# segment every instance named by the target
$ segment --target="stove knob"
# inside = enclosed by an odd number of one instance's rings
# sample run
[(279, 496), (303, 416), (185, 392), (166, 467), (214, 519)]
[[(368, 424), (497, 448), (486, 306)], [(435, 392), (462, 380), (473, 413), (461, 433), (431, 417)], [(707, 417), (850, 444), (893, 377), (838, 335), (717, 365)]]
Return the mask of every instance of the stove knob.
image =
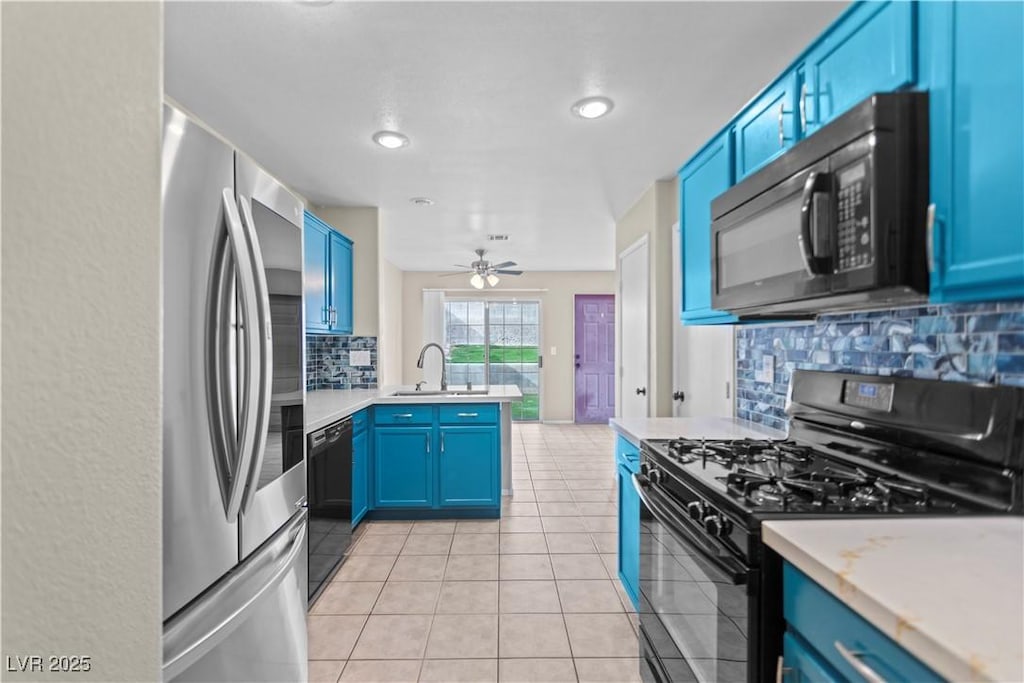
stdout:
[(648, 474), (648, 477), (651, 483), (658, 484), (663, 481), (663, 472), (656, 468), (651, 468)]
[(704, 527), (707, 533), (713, 536), (718, 536), (720, 529), (720, 516), (714, 514), (710, 514), (703, 519)]
[(686, 508), (691, 518), (695, 520), (701, 520), (704, 514), (704, 505), (703, 501), (694, 501), (687, 504)]

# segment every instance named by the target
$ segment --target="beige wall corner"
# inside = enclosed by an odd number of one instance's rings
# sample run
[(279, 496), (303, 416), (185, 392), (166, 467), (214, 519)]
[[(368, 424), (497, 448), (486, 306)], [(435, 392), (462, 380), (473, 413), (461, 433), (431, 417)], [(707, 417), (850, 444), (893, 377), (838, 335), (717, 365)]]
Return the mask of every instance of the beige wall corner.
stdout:
[[(544, 366), (541, 372), (541, 418), (545, 421), (574, 421), (574, 294), (613, 294), (615, 285), (614, 271), (563, 272), (559, 271), (527, 272), (519, 277), (504, 278), (498, 288), (479, 291), (469, 290), (468, 277), (460, 283), (459, 278), (441, 277), (441, 273), (405, 271), (404, 275), (402, 329), (404, 339), (402, 353), (403, 367), (402, 384), (411, 384), (421, 379), (421, 371), (416, 368), (416, 360), (423, 342), (423, 289), (445, 289), (451, 297), (474, 298), (536, 300), (541, 301), (541, 343)], [(550, 353), (552, 345), (558, 352), (553, 357)]]
[(401, 384), (403, 371), (402, 343), (403, 335), (403, 294), (404, 272), (382, 257), (380, 261), (380, 288), (379, 315), (380, 325), (378, 345), (378, 383), (381, 387)]
[(380, 224), (379, 209), (375, 207), (311, 206), (310, 211), (353, 241), (353, 336), (378, 336), (380, 331), (379, 312), (379, 288), (380, 284), (379, 269), (379, 233)]
[[(672, 307), (672, 226), (678, 219), (678, 203), (677, 180), (656, 181), (616, 224), (616, 266), (619, 254), (646, 234), (648, 238), (650, 258), (649, 288), (649, 362), (648, 395), (650, 416), (672, 416), (672, 327), (674, 321)], [(616, 327), (616, 368), (620, 367), (621, 328)], [(621, 320), (620, 301), (616, 300), (616, 321)], [(619, 411), (620, 391), (617, 386), (616, 399), (616, 415)], [(619, 292), (619, 272), (615, 272), (615, 291)]]
[(152, 681), (161, 678), (161, 446), (160, 149), (162, 82), (162, 6), (158, 3), (0, 3), (2, 14), (2, 339), (2, 636), (0, 657), (60, 655), (90, 656), (90, 672), (59, 675), (5, 672), (4, 680)]

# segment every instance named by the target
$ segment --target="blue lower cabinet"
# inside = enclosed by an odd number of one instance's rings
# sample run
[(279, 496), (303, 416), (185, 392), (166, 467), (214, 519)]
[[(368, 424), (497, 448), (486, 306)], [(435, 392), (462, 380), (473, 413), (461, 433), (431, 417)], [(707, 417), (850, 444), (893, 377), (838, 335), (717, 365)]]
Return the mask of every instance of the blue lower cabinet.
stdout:
[(374, 507), (430, 507), (433, 502), (433, 470), (432, 443), (434, 431), (432, 427), (389, 427), (375, 429), (374, 490)]
[(616, 453), (619, 504), (618, 509), (618, 572), (621, 583), (633, 602), (635, 608), (639, 609), (639, 575), (640, 499), (632, 483), (632, 475), (639, 470), (639, 449), (620, 435), (617, 440)]
[(499, 515), (501, 502), (501, 440), (497, 406), (490, 404), (432, 405), (428, 404), (390, 405), (374, 407), (373, 451), (375, 455), (370, 476), (374, 493), (372, 516), (395, 518), (454, 516), (495, 518)]
[(807, 679), (792, 678), (788, 680), (858, 681), (866, 678), (857, 668), (871, 669), (878, 678), (889, 683), (937, 683), (943, 679), (894, 641), (818, 584), (790, 564), (785, 562), (783, 569), (783, 611), (790, 640), (784, 663), (789, 667), (800, 661), (799, 652), (793, 648), (796, 642), (805, 652), (813, 654), (813, 659), (805, 658), (803, 666), (812, 669), (816, 663), (820, 676)]
[(439, 485), (440, 505), (444, 507), (476, 507), (480, 506), (495, 507), (500, 505), (500, 465), (494, 454), (497, 450), (497, 430), (493, 427), (454, 426), (439, 428)]
[(361, 431), (354, 431), (352, 442), (352, 525), (354, 528), (367, 513), (369, 506), (369, 454), (368, 433), (364, 427)]

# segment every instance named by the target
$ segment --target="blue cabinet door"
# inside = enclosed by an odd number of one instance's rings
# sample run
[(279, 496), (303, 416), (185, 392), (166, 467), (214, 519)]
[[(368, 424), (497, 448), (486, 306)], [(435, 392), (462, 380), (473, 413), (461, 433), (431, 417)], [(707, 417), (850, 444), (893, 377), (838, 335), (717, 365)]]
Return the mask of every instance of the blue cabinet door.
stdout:
[(365, 429), (354, 433), (352, 443), (352, 525), (354, 528), (368, 511), (369, 486), (369, 463), (368, 434)]
[(430, 507), (433, 502), (433, 427), (381, 427), (374, 430), (374, 507)]
[(838, 680), (863, 680), (863, 676), (851, 665), (848, 657), (843, 655), (839, 648), (858, 653), (856, 657), (869, 665), (880, 678), (891, 683), (937, 683), (942, 680), (937, 674), (821, 586), (790, 564), (783, 562), (783, 611), (788, 629), (798, 635), (803, 643), (839, 674)]
[(714, 140), (701, 152), (683, 167), (679, 175), (681, 217), (682, 281), (683, 322), (690, 324), (707, 324), (736, 321), (735, 317), (711, 308), (711, 201), (733, 184), (733, 154), (731, 133), (727, 131)]
[(1018, 2), (946, 2), (921, 4), (921, 76), (930, 98), (930, 191), (935, 210), (932, 240), (932, 264), (931, 297), (933, 301), (980, 301), (1024, 297), (1024, 148), (1024, 12), (1024, 5)]
[(619, 515), (618, 524), (618, 569), (620, 580), (626, 592), (631, 598), (635, 608), (639, 610), (639, 572), (640, 500), (632, 484), (632, 472), (628, 465), (620, 464), (618, 470)]
[(734, 129), (735, 143), (735, 165), (737, 182), (777, 157), (796, 142), (799, 132), (799, 118), (797, 114), (797, 74), (795, 70), (788, 73), (753, 101), (737, 118)]
[(353, 261), (352, 242), (343, 236), (333, 231), (330, 234), (330, 283), (331, 331), (338, 334), (351, 334), (353, 330)]
[(873, 93), (898, 90), (916, 82), (914, 17), (916, 3), (894, 0), (889, 2), (868, 2), (858, 4), (851, 8), (808, 53), (806, 60), (807, 87), (803, 92), (807, 132), (812, 133)]
[(802, 683), (843, 683), (843, 678), (813, 650), (805, 646), (799, 638), (792, 633), (786, 632), (783, 639), (783, 681), (798, 681)]
[(498, 446), (498, 428), (494, 426), (455, 426), (439, 428), (439, 502), (442, 507), (498, 507), (500, 503), (500, 454)]
[(304, 213), (304, 259), (303, 290), (305, 314), (305, 327), (309, 332), (329, 332), (328, 291), (329, 238), (331, 232), (327, 226), (309, 212)]

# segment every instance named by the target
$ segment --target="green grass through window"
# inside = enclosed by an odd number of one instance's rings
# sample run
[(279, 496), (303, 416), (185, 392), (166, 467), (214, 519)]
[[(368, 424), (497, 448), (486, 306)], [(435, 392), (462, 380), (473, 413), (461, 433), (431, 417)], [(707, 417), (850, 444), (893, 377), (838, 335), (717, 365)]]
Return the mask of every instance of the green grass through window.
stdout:
[[(535, 346), (490, 346), (490, 362), (495, 363), (538, 363), (539, 348)], [(484, 363), (485, 345), (452, 345), (449, 358), (451, 363)]]

